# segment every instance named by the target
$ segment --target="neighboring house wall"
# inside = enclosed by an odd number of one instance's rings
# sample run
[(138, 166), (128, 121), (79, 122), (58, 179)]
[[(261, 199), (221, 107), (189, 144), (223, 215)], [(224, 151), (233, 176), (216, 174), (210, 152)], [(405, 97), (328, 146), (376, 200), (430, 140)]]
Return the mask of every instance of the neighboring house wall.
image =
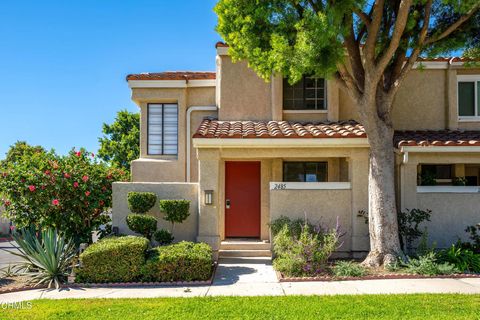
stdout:
[[(188, 241), (195, 241), (198, 233), (198, 183), (129, 183), (115, 182), (113, 185), (113, 209), (112, 207), (113, 219), (112, 224), (119, 228), (119, 234), (133, 234), (126, 224), (126, 216), (131, 213), (128, 208), (127, 195), (130, 191), (141, 192), (154, 192), (157, 196), (159, 200), (164, 199), (185, 199), (190, 201), (190, 216), (182, 223), (176, 224), (174, 230), (175, 241), (187, 240)], [(158, 229), (165, 228), (171, 231), (171, 224), (163, 219), (163, 215), (160, 211), (158, 200), (154, 206), (149, 213), (158, 219)]]
[(477, 187), (477, 193), (465, 192), (465, 187), (461, 186), (449, 186), (446, 193), (444, 187), (440, 186), (427, 187), (428, 192), (422, 191), (422, 187), (418, 188), (417, 184), (418, 176), (418, 165), (424, 163), (433, 164), (480, 163), (480, 153), (444, 153), (434, 152), (430, 153), (409, 153), (407, 163), (398, 163), (401, 181), (400, 200), (400, 210), (416, 208), (432, 210), (431, 221), (424, 224), (428, 229), (428, 234), (430, 243), (436, 243), (438, 248), (442, 248), (447, 247), (456, 242), (458, 238), (467, 241), (469, 236), (464, 231), (467, 226), (478, 224), (480, 217), (480, 187)]

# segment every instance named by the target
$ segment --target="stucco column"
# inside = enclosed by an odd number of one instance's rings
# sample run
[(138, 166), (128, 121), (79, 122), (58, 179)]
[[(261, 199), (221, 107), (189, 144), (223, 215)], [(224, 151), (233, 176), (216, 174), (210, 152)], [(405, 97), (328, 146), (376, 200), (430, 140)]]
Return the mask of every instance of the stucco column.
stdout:
[(456, 70), (449, 69), (445, 72), (447, 72), (446, 82), (447, 108), (447, 129), (454, 130), (458, 129), (458, 112), (457, 105), (458, 107), (457, 88), (457, 75)]
[(366, 224), (364, 218), (357, 215), (359, 211), (363, 210), (368, 212), (368, 183), (369, 161), (369, 153), (368, 149), (357, 149), (352, 151), (351, 156), (348, 160), (349, 164), (349, 174), (352, 191), (352, 229), (351, 233), (352, 239), (352, 251), (369, 251), (369, 237), (368, 224)]
[(283, 77), (280, 75), (274, 75), (271, 80), (271, 103), (272, 121), (279, 121), (283, 120)]
[[(197, 241), (207, 243), (212, 246), (214, 251), (218, 251), (220, 244), (219, 219), (220, 211), (220, 157), (218, 149), (197, 149), (197, 155), (199, 162), (199, 210), (198, 233)], [(204, 201), (204, 196), (205, 190), (213, 190), (213, 204), (207, 206)]]
[(408, 208), (409, 209), (417, 208), (417, 167), (418, 163), (411, 158), (413, 158), (410, 154), (410, 160), (406, 163), (402, 164), (400, 168), (401, 172), (401, 205), (399, 209), (403, 211)]
[(329, 121), (338, 121), (339, 119), (339, 87), (335, 79), (331, 79), (327, 80), (327, 102), (328, 116), (327, 116)]

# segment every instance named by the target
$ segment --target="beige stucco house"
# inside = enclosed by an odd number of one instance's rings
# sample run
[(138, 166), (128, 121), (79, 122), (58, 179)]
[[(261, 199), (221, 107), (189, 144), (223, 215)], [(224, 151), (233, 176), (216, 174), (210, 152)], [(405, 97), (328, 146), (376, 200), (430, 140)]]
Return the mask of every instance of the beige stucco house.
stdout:
[[(132, 92), (132, 99), (141, 109), (141, 157), (132, 163), (132, 183), (114, 183), (113, 224), (123, 233), (130, 233), (124, 221), (128, 211), (126, 195), (129, 191), (154, 191), (161, 199), (182, 198), (191, 200), (191, 215), (185, 223), (176, 228), (175, 238), (208, 242), (223, 254), (268, 255), (270, 247), (269, 221), (281, 216), (305, 217), (314, 222), (335, 225), (337, 218), (346, 233), (340, 255), (363, 256), (369, 249), (368, 227), (358, 213), (362, 210), (368, 211), (368, 177), (369, 143), (355, 109), (355, 103), (330, 79), (305, 78), (293, 87), (277, 75), (266, 84), (244, 62), (232, 63), (226, 44), (217, 43), (216, 72), (172, 72), (135, 74), (127, 76), (128, 85)], [(460, 58), (419, 61), (399, 92), (395, 102), (393, 119), (395, 128), (396, 180), (399, 209), (419, 208), (432, 210), (431, 222), (427, 223), (430, 239), (443, 248), (465, 236), (464, 228), (480, 221), (480, 69), (466, 68)], [(234, 241), (240, 238), (258, 239), (258, 242)], [(162, 216), (156, 207), (151, 214)]]

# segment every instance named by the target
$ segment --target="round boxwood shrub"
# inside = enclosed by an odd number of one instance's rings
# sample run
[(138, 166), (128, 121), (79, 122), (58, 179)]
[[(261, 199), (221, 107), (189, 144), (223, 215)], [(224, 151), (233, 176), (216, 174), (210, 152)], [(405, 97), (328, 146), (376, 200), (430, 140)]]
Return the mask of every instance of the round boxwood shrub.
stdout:
[(164, 229), (160, 229), (154, 233), (154, 239), (161, 245), (167, 245), (172, 243), (174, 239), (174, 237), (168, 230)]
[(157, 220), (155, 217), (143, 214), (129, 214), (126, 218), (127, 226), (133, 231), (144, 236), (145, 237), (150, 240), (153, 234), (157, 229)]
[(128, 204), (129, 208), (132, 213), (137, 213), (142, 214), (147, 212), (154, 207), (157, 197), (155, 193), (149, 192), (129, 192), (127, 196)]
[(145, 254), (149, 244), (148, 240), (142, 237), (130, 236), (124, 236), (122, 237), (111, 237), (103, 239), (87, 248), (79, 257), (81, 267), (76, 270), (76, 282), (87, 283), (127, 282), (134, 281), (139, 279), (141, 269), (145, 262)]
[(169, 221), (172, 225), (172, 231), (173, 233), (174, 223), (181, 223), (187, 219), (190, 214), (189, 211), (190, 205), (190, 201), (182, 199), (180, 200), (159, 200), (160, 209), (164, 214), (164, 220)]
[(212, 248), (208, 245), (204, 243), (195, 243), (183, 241), (173, 245), (157, 247), (149, 251), (149, 255), (141, 271), (142, 277), (142, 281), (149, 282), (193, 281), (196, 280), (207, 280), (211, 277), (213, 269), (213, 263)]

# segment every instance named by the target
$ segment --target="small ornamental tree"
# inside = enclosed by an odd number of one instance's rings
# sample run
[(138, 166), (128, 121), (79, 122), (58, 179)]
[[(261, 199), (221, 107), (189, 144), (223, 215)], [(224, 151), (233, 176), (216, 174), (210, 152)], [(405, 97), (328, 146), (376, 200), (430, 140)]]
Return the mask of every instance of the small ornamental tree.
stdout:
[(127, 198), (129, 209), (132, 213), (136, 213), (141, 214), (147, 213), (150, 209), (154, 207), (157, 197), (155, 193), (149, 192), (128, 192)]
[(91, 242), (91, 233), (109, 220), (108, 216), (102, 213), (111, 206), (112, 198), (112, 181), (125, 181), (127, 175), (123, 170), (109, 167), (104, 163), (98, 162), (93, 154), (88, 152), (83, 149), (79, 151), (72, 150), (67, 156), (60, 156), (51, 151), (47, 152), (39, 149), (38, 152), (30, 152), (15, 157), (15, 161), (6, 161), (2, 163), (0, 178), (0, 191), (6, 211), (6, 215), (16, 226), (21, 228), (33, 225), (39, 230), (44, 230), (48, 228), (55, 228), (65, 235), (74, 239), (77, 244), (83, 242)]
[(187, 219), (190, 214), (189, 211), (190, 205), (190, 201), (186, 200), (159, 200), (160, 209), (164, 214), (164, 219), (172, 224), (171, 232), (173, 233), (175, 223), (181, 223)]

